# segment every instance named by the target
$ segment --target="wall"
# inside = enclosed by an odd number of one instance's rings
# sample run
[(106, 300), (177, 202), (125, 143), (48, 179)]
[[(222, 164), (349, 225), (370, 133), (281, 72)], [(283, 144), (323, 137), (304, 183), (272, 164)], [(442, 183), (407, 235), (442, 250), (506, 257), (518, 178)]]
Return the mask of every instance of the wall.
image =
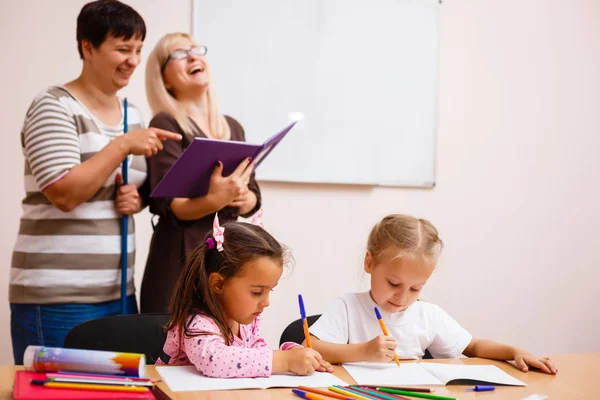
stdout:
[[(287, 323), (298, 317), (296, 294), (302, 292), (309, 313), (322, 313), (335, 295), (364, 287), (368, 280), (361, 273), (361, 254), (370, 226), (388, 212), (402, 212), (430, 218), (438, 227), (446, 247), (438, 268), (424, 292), (423, 298), (440, 304), (475, 335), (517, 344), (538, 353), (599, 351), (600, 319), (597, 283), (600, 279), (600, 249), (597, 228), (600, 224), (600, 159), (597, 154), (600, 147), (600, 41), (600, 3), (594, 0), (445, 1), (441, 9), (440, 110), (436, 188), (432, 190), (270, 183), (262, 184), (266, 227), (295, 252), (296, 266), (272, 293), (272, 306), (266, 311), (264, 332), (273, 347)], [(85, 1), (57, 0), (50, 2), (25, 0), (18, 2), (2, 1), (0, 37), (5, 59), (0, 67), (5, 95), (0, 99), (4, 136), (0, 162), (4, 175), (4, 192), (0, 216), (4, 226), (0, 242), (0, 297), (6, 300), (11, 252), (17, 230), (23, 187), (19, 134), (24, 114), (33, 96), (46, 85), (65, 82), (76, 77), (80, 69), (75, 40), (75, 18)], [(175, 30), (190, 31), (190, 1), (173, 0), (169, 2), (127, 1), (144, 16), (149, 29), (144, 52), (145, 57), (161, 35)], [(148, 212), (137, 215), (138, 236), (137, 283), (139, 288), (151, 233)], [(0, 307), (0, 364), (11, 364), (9, 307)], [(148, 120), (150, 115), (143, 90), (143, 63), (123, 93), (140, 107)]]

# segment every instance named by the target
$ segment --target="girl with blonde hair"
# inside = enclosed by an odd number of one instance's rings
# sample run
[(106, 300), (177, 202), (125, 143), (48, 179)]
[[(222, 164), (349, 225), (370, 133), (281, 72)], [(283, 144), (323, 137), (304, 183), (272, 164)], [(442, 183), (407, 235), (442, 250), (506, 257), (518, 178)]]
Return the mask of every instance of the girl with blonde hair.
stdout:
[[(461, 355), (501, 360), (513, 360), (518, 369), (526, 372), (530, 366), (549, 374), (555, 374), (559, 371), (549, 358), (539, 358), (520, 348), (474, 337), (440, 307), (417, 298), (433, 272), (443, 246), (437, 230), (429, 221), (399, 214), (393, 214), (385, 217), (373, 227), (368, 239), (364, 268), (371, 278), (371, 287), (369, 292), (347, 294), (338, 298), (331, 308), (310, 327), (313, 348), (332, 364), (360, 361), (373, 361), (384, 362), (396, 359), (422, 359), (427, 350), (434, 358), (457, 358)], [(375, 308), (383, 317), (390, 335), (382, 335)]]

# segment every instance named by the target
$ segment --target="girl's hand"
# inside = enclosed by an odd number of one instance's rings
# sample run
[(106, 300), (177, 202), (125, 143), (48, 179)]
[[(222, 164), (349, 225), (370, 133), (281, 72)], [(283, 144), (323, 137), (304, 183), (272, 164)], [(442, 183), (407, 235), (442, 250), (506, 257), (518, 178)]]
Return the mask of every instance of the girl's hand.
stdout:
[(334, 372), (334, 367), (327, 361), (323, 359), (322, 359), (319, 366), (316, 370), (316, 371), (321, 372), (326, 372), (330, 373)]
[(140, 211), (142, 206), (142, 202), (136, 186), (132, 184), (123, 185), (124, 182), (121, 174), (119, 172), (115, 178), (115, 184), (118, 188), (117, 189), (115, 203), (117, 211), (123, 215), (131, 215)]
[(393, 359), (395, 354), (395, 350), (397, 346), (396, 340), (392, 337), (383, 335), (380, 335), (370, 341), (365, 343), (364, 358), (366, 361), (383, 362), (389, 362)]
[(529, 369), (528, 365), (529, 366), (537, 368), (543, 372), (549, 374), (557, 374), (558, 370), (552, 361), (547, 357), (543, 358), (539, 358), (523, 350), (517, 349), (514, 353), (514, 360), (516, 364), (517, 368), (526, 373)]
[(283, 353), (286, 355), (287, 361), (288, 371), (292, 372), (298, 375), (311, 375), (322, 366), (323, 360), (320, 354), (313, 349), (301, 347), (295, 347)]

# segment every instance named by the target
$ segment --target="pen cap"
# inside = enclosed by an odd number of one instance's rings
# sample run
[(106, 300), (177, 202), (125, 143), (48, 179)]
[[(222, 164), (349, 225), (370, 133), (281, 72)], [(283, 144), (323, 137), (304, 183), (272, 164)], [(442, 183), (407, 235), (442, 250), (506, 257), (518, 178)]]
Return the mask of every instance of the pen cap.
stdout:
[(299, 306), (300, 308), (301, 318), (306, 318), (306, 314), (303, 299), (301, 293), (300, 295), (299, 293), (298, 298)]
[(306, 398), (306, 392), (303, 391), (298, 389), (292, 389), (292, 392), (298, 396), (304, 398)]
[(374, 307), (374, 310), (376, 314), (377, 319), (382, 319), (382, 317), (378, 308), (379, 307)]

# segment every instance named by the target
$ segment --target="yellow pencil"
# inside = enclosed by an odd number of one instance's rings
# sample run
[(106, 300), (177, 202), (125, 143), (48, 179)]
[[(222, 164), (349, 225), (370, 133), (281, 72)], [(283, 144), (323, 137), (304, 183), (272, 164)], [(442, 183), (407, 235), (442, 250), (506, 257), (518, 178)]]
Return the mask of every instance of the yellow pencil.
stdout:
[(361, 400), (371, 400), (371, 398), (364, 396), (359, 395), (353, 392), (348, 391), (334, 386), (330, 386), (327, 388), (331, 391), (339, 393), (344, 395), (350, 397)]
[(69, 383), (52, 382), (48, 381), (40, 380), (32, 380), (31, 382), (32, 384), (46, 387), (50, 388), (65, 389), (95, 390), (100, 391), (112, 391), (135, 392), (147, 392), (148, 388), (144, 387), (126, 386), (107, 385), (101, 384), (91, 384)]
[[(389, 336), (389, 333), (385, 325), (381, 315), (377, 307), (374, 307), (375, 312), (379, 323), (384, 335)], [(394, 359), (397, 365), (400, 366), (399, 358), (398, 357), (394, 349)]]

